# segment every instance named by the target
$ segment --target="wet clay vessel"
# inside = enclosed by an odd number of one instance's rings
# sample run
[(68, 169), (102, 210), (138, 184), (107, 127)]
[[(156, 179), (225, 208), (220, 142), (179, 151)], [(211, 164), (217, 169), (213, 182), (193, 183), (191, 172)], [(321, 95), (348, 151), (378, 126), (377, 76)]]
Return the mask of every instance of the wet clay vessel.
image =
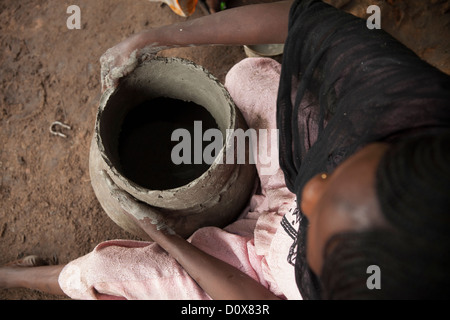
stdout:
[[(225, 131), (239, 128), (246, 130), (246, 123), (224, 86), (204, 68), (186, 60), (175, 58), (157, 58), (143, 62), (129, 75), (122, 80), (117, 88), (105, 91), (100, 101), (90, 151), (89, 166), (92, 186), (97, 198), (107, 215), (118, 225), (127, 231), (143, 239), (152, 240), (125, 213), (116, 199), (112, 198), (100, 171), (105, 170), (117, 186), (161, 213), (165, 223), (181, 236), (187, 237), (200, 227), (207, 226), (224, 227), (235, 219), (247, 205), (255, 185), (256, 173), (254, 164), (227, 164), (220, 160), (231, 142)], [(194, 103), (205, 108), (214, 119), (223, 136), (223, 147), (216, 159), (203, 174), (184, 185), (172, 188), (146, 188), (127, 177), (124, 173), (119, 152), (119, 142), (123, 123), (128, 113), (139, 105), (160, 98), (171, 98)], [(164, 106), (150, 105), (149, 108), (164, 108)]]

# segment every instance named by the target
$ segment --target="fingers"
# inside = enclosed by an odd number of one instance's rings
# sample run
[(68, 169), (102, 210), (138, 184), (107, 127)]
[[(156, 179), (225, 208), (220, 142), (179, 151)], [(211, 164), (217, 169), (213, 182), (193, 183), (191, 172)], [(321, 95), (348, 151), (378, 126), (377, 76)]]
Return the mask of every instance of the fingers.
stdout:
[(138, 65), (138, 49), (134, 50), (128, 57), (123, 58), (121, 55), (122, 54), (113, 48), (107, 51), (100, 59), (101, 67), (101, 76), (102, 90), (104, 91), (109, 88), (116, 88), (118, 84), (120, 79), (131, 73)]
[(127, 192), (121, 189), (116, 185), (108, 174), (105, 170), (101, 170), (101, 175), (105, 181), (109, 189), (110, 194), (113, 198), (117, 200), (121, 207), (127, 212), (132, 215), (139, 220), (144, 218), (148, 216), (148, 210), (147, 206), (139, 202)]
[(100, 173), (101, 176), (105, 181), (110, 191), (112, 191), (116, 189), (119, 189), (116, 185), (112, 180), (106, 171), (107, 170), (101, 170)]
[(167, 48), (166, 46), (161, 46), (155, 42), (142, 47), (142, 39), (144, 35), (148, 36), (148, 33), (153, 34), (149, 31), (147, 31), (142, 33), (133, 35), (115, 46), (107, 50), (100, 58), (101, 72), (102, 92), (109, 88), (116, 88), (120, 79), (131, 73), (139, 64), (148, 59), (154, 58), (158, 52)]
[(102, 91), (104, 91), (110, 87), (112, 86), (111, 81), (109, 77), (109, 75), (114, 63), (114, 55), (112, 51), (112, 49), (108, 49), (101, 57), (100, 59), (101, 71), (101, 77)]
[(127, 192), (121, 189), (116, 185), (108, 174), (105, 170), (101, 170), (100, 174), (105, 181), (109, 189), (111, 195), (119, 204), (122, 209), (139, 221), (143, 221), (144, 219), (148, 219), (152, 225), (156, 225), (158, 230), (171, 230), (165, 224), (160, 212), (159, 212), (150, 206), (143, 203), (136, 199), (131, 195)]

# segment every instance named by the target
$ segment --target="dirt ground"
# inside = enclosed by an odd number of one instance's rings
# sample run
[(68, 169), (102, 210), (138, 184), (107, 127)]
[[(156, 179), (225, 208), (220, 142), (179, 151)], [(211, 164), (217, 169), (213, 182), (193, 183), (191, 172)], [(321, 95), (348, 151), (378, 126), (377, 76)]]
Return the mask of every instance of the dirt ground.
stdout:
[[(184, 20), (172, 13), (168, 7), (144, 0), (70, 0), (0, 0), (0, 145), (0, 265), (29, 254), (35, 254), (65, 263), (89, 252), (101, 241), (119, 238), (135, 238), (114, 224), (102, 210), (91, 188), (88, 169), (89, 146), (93, 131), (95, 116), (100, 97), (100, 68), (98, 60), (102, 53), (128, 36), (143, 29)], [(450, 1), (429, 0), (425, 1), (331, 0), (335, 5), (363, 17), (368, 17), (365, 11), (369, 3), (380, 5), (382, 13), (382, 27), (417, 52), (420, 56), (445, 72), (450, 74)], [(163, 55), (187, 58), (207, 68), (223, 82), (229, 68), (246, 56), (242, 47), (202, 47), (167, 50)], [(0, 299), (58, 299), (58, 297), (20, 289), (0, 290)], [(80, 6), (82, 26), (81, 30), (70, 30), (66, 27), (67, 7), (73, 4)], [(72, 127), (64, 130), (67, 138), (52, 135), (48, 129), (53, 121), (59, 121)], [(234, 6), (258, 1), (236, 1), (229, 5)], [(190, 20), (205, 14), (198, 8)]]

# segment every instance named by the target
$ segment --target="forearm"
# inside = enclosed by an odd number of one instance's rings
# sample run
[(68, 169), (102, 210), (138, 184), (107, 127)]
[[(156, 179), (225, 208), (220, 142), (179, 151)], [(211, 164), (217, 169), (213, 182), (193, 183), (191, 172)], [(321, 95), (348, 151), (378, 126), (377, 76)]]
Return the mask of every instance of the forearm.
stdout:
[(138, 45), (142, 48), (148, 45), (166, 47), (198, 45), (237, 45), (271, 43), (284, 43), (287, 36), (288, 28), (288, 19), (289, 11), (292, 1), (284, 1), (272, 3), (244, 6), (227, 10), (221, 12), (196, 19), (152, 29), (143, 32), (139, 34), (140, 40)]
[(191, 276), (208, 295), (214, 299), (276, 299), (277, 297), (259, 283), (248, 276), (236, 268), (204, 252), (176, 234), (164, 224), (163, 216), (154, 209), (143, 203), (135, 200), (130, 194), (118, 188), (106, 172), (102, 170), (102, 175), (113, 197), (130, 217), (157, 243), (182, 266), (185, 271)]
[(259, 283), (247, 275), (236, 268), (202, 251), (181, 237), (162, 231), (155, 232), (154, 226), (147, 224), (148, 227), (142, 226), (161, 247), (169, 253), (197, 283), (211, 298), (221, 300), (256, 300), (277, 299), (277, 297)]
[(209, 45), (236, 45), (284, 43), (288, 33), (288, 19), (292, 1), (285, 1), (272, 3), (244, 6), (228, 10), (196, 19), (150, 29), (133, 35), (106, 51), (100, 59), (101, 69), (102, 90), (117, 86), (120, 78), (129, 74), (138, 65), (140, 58), (152, 57), (160, 51), (175, 47)]

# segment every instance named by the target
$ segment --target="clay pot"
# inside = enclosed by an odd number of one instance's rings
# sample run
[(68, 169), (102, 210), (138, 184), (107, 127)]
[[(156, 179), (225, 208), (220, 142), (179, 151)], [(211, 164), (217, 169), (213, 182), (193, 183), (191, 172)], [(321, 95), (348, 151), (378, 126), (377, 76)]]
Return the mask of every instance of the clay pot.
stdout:
[(284, 44), (263, 44), (259, 45), (244, 45), (244, 50), (247, 56), (250, 57), (275, 57), (280, 55), (283, 54), (284, 48)]
[[(123, 211), (116, 199), (112, 198), (108, 188), (100, 173), (104, 169), (117, 186), (139, 200), (159, 211), (165, 217), (165, 223), (181, 236), (187, 237), (200, 227), (207, 226), (223, 227), (235, 220), (246, 206), (255, 184), (256, 172), (254, 164), (227, 164), (220, 160), (230, 142), (226, 134), (227, 129), (247, 129), (244, 119), (234, 104), (229, 94), (220, 82), (203, 68), (191, 62), (176, 58), (156, 58), (140, 64), (130, 75), (123, 79), (117, 88), (105, 91), (100, 102), (90, 152), (89, 166), (92, 186), (97, 197), (104, 210), (115, 223), (127, 231), (143, 239), (152, 240)], [(178, 187), (159, 190), (146, 188), (125, 176), (122, 168), (118, 150), (121, 127), (127, 114), (141, 103), (161, 97), (191, 101), (205, 108), (214, 119), (224, 138), (222, 150), (216, 159), (203, 174), (186, 184)]]

